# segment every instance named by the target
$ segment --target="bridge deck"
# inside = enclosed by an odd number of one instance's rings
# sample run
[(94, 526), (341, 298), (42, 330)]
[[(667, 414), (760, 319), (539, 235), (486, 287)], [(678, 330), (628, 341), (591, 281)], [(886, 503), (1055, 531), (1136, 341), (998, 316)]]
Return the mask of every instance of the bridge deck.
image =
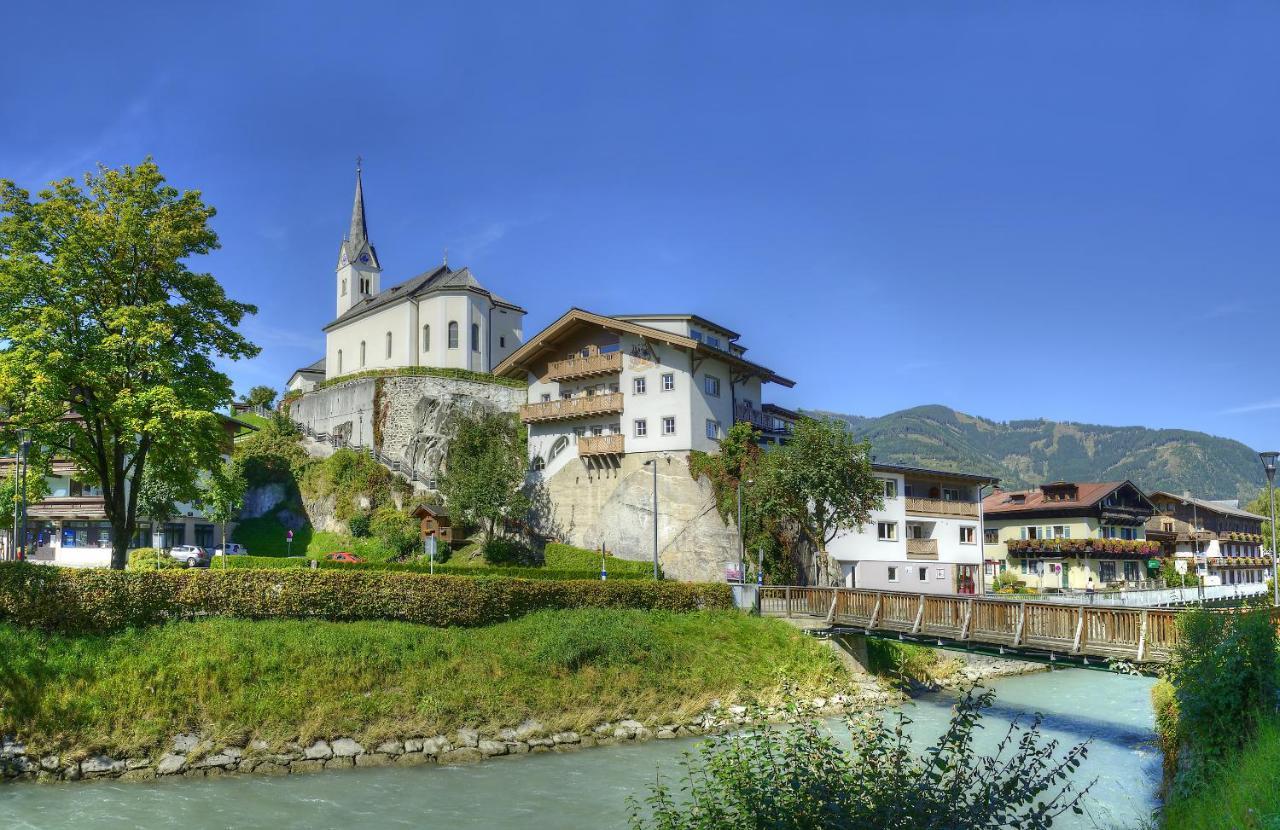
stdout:
[(833, 625), (938, 638), (977, 645), (1007, 646), (1016, 649), (1039, 649), (1060, 654), (1124, 659), (1141, 663), (1167, 661), (1177, 638), (1177, 611), (1151, 608), (1123, 608), (970, 597), (929, 595), (827, 587), (767, 586), (760, 588), (759, 598), (761, 614), (819, 617)]

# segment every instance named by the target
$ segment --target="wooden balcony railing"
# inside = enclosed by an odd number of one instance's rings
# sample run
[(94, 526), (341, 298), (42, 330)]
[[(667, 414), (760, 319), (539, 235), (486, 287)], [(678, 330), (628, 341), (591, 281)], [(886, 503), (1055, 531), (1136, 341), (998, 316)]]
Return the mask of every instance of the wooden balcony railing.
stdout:
[(938, 544), (937, 539), (907, 538), (907, 555), (908, 559), (923, 559), (936, 560), (938, 556)]
[(614, 435), (586, 436), (578, 438), (578, 456), (615, 455), (624, 454), (624, 434), (615, 434)]
[(622, 354), (619, 350), (613, 352), (593, 354), (585, 357), (577, 356), (568, 359), (549, 362), (546, 375), (547, 381), (558, 381), (620, 372), (622, 367)]
[(979, 514), (979, 506), (977, 502), (959, 501), (914, 497), (906, 498), (905, 508), (908, 515), (919, 513), (944, 516), (955, 516), (977, 518)]
[(742, 404), (737, 404), (734, 409), (734, 420), (738, 422), (746, 422), (760, 429), (768, 429), (768, 420), (764, 414), (760, 409), (753, 407), (749, 407)]
[(623, 412), (623, 395), (619, 392), (610, 394), (586, 396), (528, 404), (521, 407), (521, 419), (527, 423), (574, 419), (607, 414), (615, 414)]

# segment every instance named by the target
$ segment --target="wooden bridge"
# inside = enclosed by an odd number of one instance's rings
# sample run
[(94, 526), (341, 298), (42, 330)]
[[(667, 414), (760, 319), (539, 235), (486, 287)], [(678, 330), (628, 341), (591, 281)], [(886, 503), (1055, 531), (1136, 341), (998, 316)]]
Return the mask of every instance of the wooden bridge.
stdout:
[(1121, 659), (1139, 663), (1166, 662), (1177, 639), (1177, 610), (1146, 608), (1123, 608), (1038, 602), (1026, 600), (916, 594), (827, 587), (766, 586), (759, 589), (759, 613), (773, 616), (821, 618), (834, 628), (858, 629), (865, 633), (894, 633), (978, 647), (996, 647), (1022, 653), (1047, 653), (1048, 657)]

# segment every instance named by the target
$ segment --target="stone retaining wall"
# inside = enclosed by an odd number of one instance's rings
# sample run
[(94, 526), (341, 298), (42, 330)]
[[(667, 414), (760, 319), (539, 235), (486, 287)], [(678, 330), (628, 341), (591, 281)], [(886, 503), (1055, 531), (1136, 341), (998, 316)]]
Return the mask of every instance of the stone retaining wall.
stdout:
[[(115, 758), (100, 754), (79, 758), (34, 752), (11, 737), (0, 739), (0, 778), (49, 782), (109, 778), (124, 780), (144, 780), (169, 776), (209, 777), (233, 774), (286, 775), (342, 768), (474, 763), (495, 757), (570, 751), (597, 746), (697, 736), (725, 732), (748, 722), (748, 709), (743, 706), (723, 706), (716, 702), (709, 710), (684, 722), (647, 722), (631, 719), (602, 723), (585, 733), (570, 731), (551, 732), (534, 719), (492, 734), (464, 728), (447, 735), (414, 735), (367, 745), (349, 736), (303, 743), (291, 742), (275, 747), (257, 739), (243, 746), (217, 744), (198, 734), (177, 734), (164, 752), (155, 757)], [(797, 707), (806, 714), (829, 716), (897, 703), (902, 697), (873, 680), (863, 680), (854, 694), (803, 700)], [(769, 720), (779, 720), (785, 713), (779, 708), (767, 708), (760, 713)]]

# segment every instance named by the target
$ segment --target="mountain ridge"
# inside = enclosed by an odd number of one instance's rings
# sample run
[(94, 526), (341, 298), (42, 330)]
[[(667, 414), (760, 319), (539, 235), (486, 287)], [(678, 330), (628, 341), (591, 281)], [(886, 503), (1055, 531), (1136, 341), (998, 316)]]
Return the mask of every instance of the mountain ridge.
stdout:
[(834, 418), (845, 423), (856, 438), (870, 440), (876, 461), (945, 470), (981, 473), (999, 477), (1006, 488), (1028, 487), (1055, 480), (1098, 481), (1129, 479), (1145, 490), (1188, 491), (1201, 498), (1252, 500), (1266, 483), (1255, 451), (1238, 441), (1192, 430), (1103, 425), (1044, 419), (997, 421), (961, 412), (939, 404), (928, 404), (874, 417), (804, 409), (806, 415)]

